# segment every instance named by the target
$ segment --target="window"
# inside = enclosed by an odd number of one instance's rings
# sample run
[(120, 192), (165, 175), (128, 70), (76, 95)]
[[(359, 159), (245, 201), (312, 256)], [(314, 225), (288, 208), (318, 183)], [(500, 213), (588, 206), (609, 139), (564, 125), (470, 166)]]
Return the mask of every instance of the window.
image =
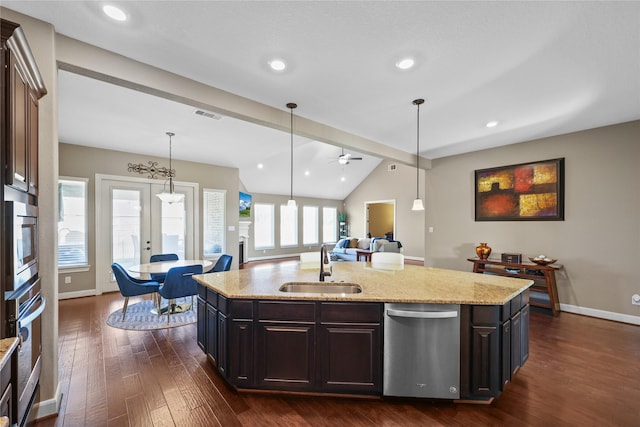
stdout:
[(225, 225), (225, 218), (226, 206), (225, 202), (226, 194), (225, 190), (204, 189), (203, 196), (203, 207), (204, 211), (203, 220), (203, 253), (204, 257), (212, 257), (226, 252), (226, 243), (225, 238), (226, 234)]
[(87, 241), (87, 179), (79, 178), (61, 178), (58, 185), (59, 197), (58, 234), (58, 267), (70, 267), (88, 264)]
[(254, 210), (255, 225), (254, 230), (254, 246), (256, 250), (263, 249), (271, 249), (275, 247), (274, 229), (275, 221), (274, 217), (275, 211), (273, 204), (266, 204), (254, 203)]
[(298, 214), (297, 207), (291, 207), (287, 205), (281, 205), (280, 210), (280, 247), (289, 247), (298, 246)]
[(318, 218), (319, 212), (318, 207), (314, 206), (303, 206), (303, 245), (318, 245)]
[(337, 208), (333, 207), (323, 207), (323, 242), (337, 242)]

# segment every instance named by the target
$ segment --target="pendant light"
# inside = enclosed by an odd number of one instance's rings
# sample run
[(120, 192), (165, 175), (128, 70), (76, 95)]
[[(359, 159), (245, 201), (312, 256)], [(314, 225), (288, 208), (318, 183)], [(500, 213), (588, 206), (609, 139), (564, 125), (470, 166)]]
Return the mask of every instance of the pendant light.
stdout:
[(417, 211), (423, 211), (424, 209), (423, 201), (419, 197), (419, 161), (420, 157), (419, 150), (419, 131), (420, 105), (424, 103), (424, 99), (417, 99), (413, 101), (413, 104), (417, 106), (417, 138), (416, 161), (416, 199), (414, 200), (412, 210)]
[[(157, 197), (163, 202), (171, 204), (179, 202), (183, 200), (185, 194), (175, 193), (174, 188), (173, 177), (175, 173), (172, 168), (172, 137), (176, 135), (171, 132), (166, 132), (166, 135), (169, 136), (169, 170), (167, 174), (169, 178), (169, 192), (167, 192), (165, 187), (162, 193), (157, 194)], [(166, 188), (166, 181), (165, 186)]]
[(293, 103), (287, 103), (286, 107), (290, 109), (290, 142), (291, 140), (290, 155), (290, 197), (287, 204), (288, 207), (296, 207), (296, 203), (293, 197), (293, 109), (297, 108), (297, 104)]

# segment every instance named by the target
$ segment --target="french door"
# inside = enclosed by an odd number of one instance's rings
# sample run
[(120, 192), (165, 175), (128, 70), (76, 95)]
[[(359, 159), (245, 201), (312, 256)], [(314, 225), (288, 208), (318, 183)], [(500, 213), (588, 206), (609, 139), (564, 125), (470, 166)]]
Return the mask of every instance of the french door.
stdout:
[(111, 263), (116, 262), (126, 268), (132, 265), (149, 262), (150, 255), (160, 253), (176, 253), (180, 259), (190, 259), (199, 258), (196, 248), (196, 211), (197, 184), (175, 184), (175, 192), (186, 195), (182, 201), (170, 204), (161, 201), (156, 195), (163, 191), (165, 185), (154, 180), (96, 175), (96, 275), (97, 293), (117, 291), (118, 287), (111, 273)]

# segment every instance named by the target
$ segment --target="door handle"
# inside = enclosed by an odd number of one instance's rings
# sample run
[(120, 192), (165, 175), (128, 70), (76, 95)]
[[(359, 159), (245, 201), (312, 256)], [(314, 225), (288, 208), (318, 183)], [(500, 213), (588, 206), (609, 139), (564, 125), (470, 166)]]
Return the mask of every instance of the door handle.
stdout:
[(454, 318), (458, 316), (457, 311), (443, 311), (439, 312), (435, 311), (427, 311), (423, 312), (413, 311), (408, 311), (391, 309), (387, 309), (387, 315), (393, 317), (399, 317), (421, 319), (431, 319)]

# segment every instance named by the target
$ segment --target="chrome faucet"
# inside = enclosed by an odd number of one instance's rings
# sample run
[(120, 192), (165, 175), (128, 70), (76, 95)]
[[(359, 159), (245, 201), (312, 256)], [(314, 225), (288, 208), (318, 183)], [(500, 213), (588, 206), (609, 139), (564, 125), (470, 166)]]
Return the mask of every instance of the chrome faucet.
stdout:
[(320, 254), (320, 267), (319, 280), (324, 283), (326, 275), (327, 276), (331, 276), (332, 272), (332, 266), (330, 265), (329, 270), (330, 271), (324, 271), (324, 265), (326, 264), (330, 264), (329, 260), (329, 258), (327, 254), (327, 250), (324, 243), (323, 245), (322, 243)]

